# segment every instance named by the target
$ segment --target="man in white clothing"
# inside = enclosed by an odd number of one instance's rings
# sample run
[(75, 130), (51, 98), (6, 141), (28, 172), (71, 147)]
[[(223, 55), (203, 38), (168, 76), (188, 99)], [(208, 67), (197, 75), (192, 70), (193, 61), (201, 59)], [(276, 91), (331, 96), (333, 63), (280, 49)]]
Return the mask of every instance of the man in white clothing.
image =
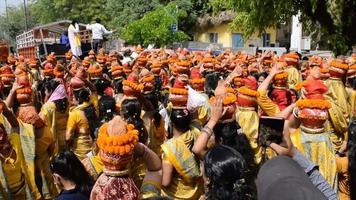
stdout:
[(93, 48), (96, 54), (98, 51), (98, 49), (102, 48), (103, 44), (104, 35), (109, 34), (110, 34), (114, 31), (108, 31), (101, 23), (100, 25), (101, 21), (99, 18), (96, 18), (96, 23), (92, 24), (88, 24), (86, 27), (87, 30), (91, 30), (92, 31), (93, 47)]

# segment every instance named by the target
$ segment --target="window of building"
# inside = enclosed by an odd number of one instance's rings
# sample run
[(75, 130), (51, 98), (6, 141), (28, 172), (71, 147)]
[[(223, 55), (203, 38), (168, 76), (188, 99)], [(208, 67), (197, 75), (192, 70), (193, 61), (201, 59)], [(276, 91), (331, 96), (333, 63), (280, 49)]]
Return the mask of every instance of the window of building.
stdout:
[(217, 43), (218, 41), (218, 33), (209, 33), (209, 39), (210, 43)]
[(270, 34), (268, 33), (263, 33), (262, 36), (263, 47), (269, 47), (270, 45)]
[(240, 33), (233, 33), (232, 36), (232, 48), (234, 49), (238, 47), (244, 47), (244, 43), (243, 41), (242, 34)]

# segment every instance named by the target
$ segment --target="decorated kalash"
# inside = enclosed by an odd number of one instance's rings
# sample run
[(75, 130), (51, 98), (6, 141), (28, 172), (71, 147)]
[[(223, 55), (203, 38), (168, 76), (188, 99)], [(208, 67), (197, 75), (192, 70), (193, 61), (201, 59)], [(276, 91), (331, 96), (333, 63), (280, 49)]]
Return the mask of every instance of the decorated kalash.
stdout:
[(147, 50), (138, 46), (128, 51), (138, 55), (129, 61), (119, 52), (100, 49), (96, 55), (93, 50), (81, 60), (68, 51), (62, 59), (51, 53), (42, 61), (36, 58), (26, 59), (22, 56), (10, 55), (0, 69), (0, 199), (54, 199), (67, 191), (52, 174), (51, 162), (66, 150), (72, 151), (93, 181), (90, 199), (145, 199), (159, 195), (177, 199), (198, 199), (204, 196), (203, 164), (205, 152), (221, 144), (234, 148), (245, 158), (251, 180), (256, 179), (257, 170), (265, 161), (278, 155), (268, 146), (262, 146), (257, 143), (261, 116), (285, 118), (284, 131), (288, 130), (293, 144), (305, 157), (319, 166), (319, 171), (330, 186), (344, 198), (349, 198), (348, 181), (347, 161), (348, 126), (356, 117), (356, 53), (348, 57), (326, 58), (314, 56), (302, 60), (300, 53), (290, 52), (279, 56), (269, 51), (254, 55), (228, 49), (215, 56), (212, 51), (191, 51), (181, 48), (175, 50), (162, 48)]

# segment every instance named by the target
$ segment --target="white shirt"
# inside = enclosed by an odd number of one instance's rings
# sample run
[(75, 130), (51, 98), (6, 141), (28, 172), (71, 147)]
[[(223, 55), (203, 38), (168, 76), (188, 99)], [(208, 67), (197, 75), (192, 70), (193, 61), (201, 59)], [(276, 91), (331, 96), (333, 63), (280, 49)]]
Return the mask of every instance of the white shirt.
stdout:
[(103, 35), (106, 34), (111, 34), (112, 32), (113, 31), (108, 31), (104, 26), (98, 23), (94, 23), (96, 24), (88, 24), (86, 27), (87, 30), (91, 30), (92, 32), (92, 37), (93, 39), (97, 39), (101, 40), (103, 39)]

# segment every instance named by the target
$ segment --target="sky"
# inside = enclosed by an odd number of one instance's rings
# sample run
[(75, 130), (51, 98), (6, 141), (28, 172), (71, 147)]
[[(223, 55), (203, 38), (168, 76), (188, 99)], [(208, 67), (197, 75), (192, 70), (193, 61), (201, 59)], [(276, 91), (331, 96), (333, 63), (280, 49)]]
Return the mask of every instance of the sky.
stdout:
[[(8, 7), (22, 6), (23, 2), (23, 0), (7, 0)], [(0, 14), (5, 13), (5, 0), (0, 0)], [(28, 2), (28, 0), (25, 1)]]

